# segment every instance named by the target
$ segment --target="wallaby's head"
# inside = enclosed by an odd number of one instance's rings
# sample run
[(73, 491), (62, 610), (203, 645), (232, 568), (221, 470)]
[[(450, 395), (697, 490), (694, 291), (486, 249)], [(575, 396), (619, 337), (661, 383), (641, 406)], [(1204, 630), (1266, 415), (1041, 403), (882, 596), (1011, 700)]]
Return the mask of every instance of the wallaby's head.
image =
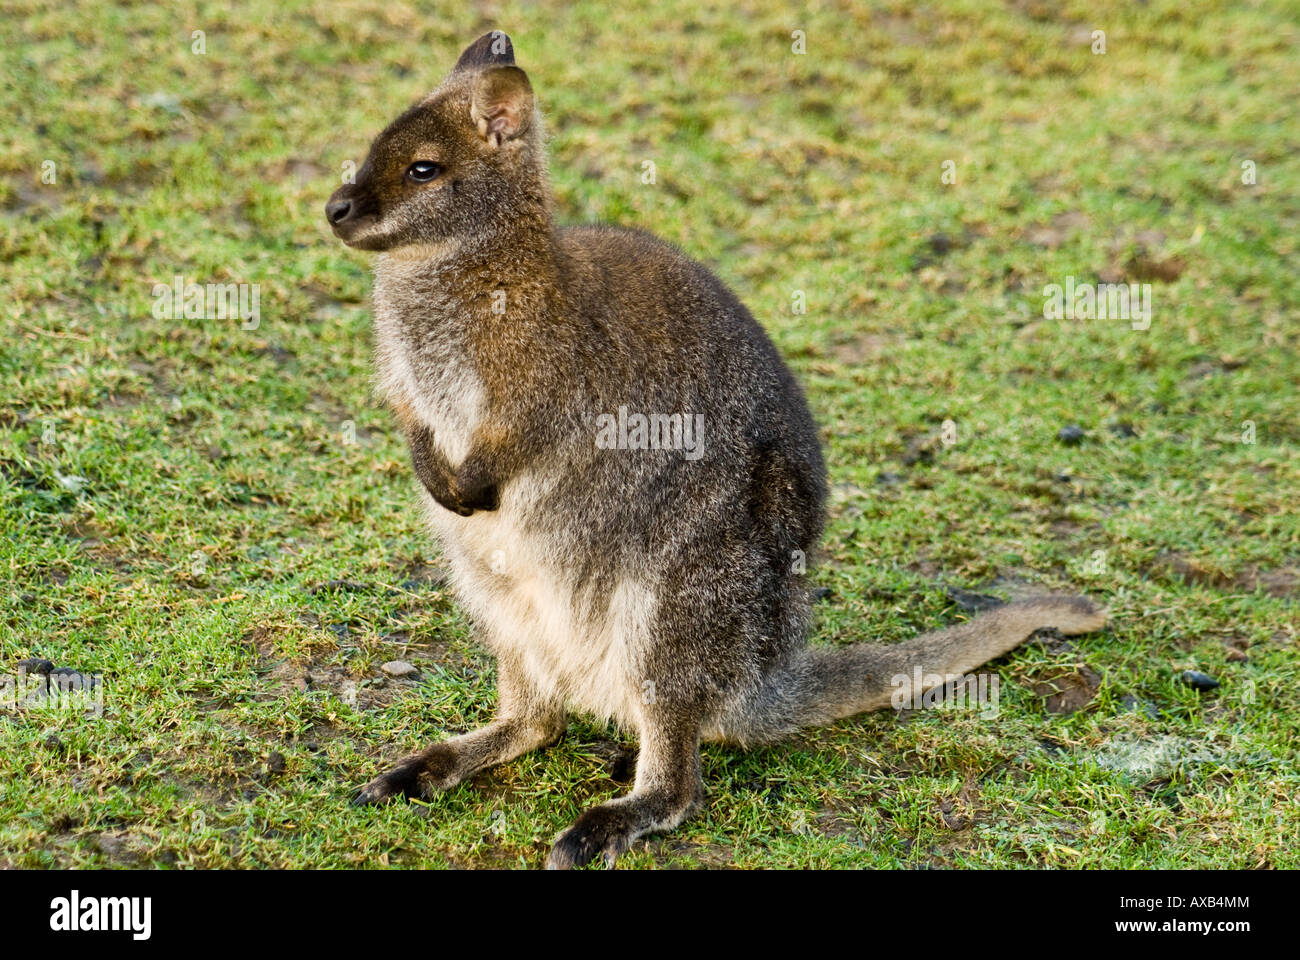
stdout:
[(524, 218), (545, 217), (549, 201), (542, 136), (529, 79), (515, 64), (510, 38), (499, 30), (480, 37), (464, 51), (451, 73), (433, 93), (410, 108), (376, 137), (354, 183), (345, 184), (333, 194), (324, 210), (335, 234), (351, 247), (379, 251), (414, 245), (441, 245), (491, 236)]

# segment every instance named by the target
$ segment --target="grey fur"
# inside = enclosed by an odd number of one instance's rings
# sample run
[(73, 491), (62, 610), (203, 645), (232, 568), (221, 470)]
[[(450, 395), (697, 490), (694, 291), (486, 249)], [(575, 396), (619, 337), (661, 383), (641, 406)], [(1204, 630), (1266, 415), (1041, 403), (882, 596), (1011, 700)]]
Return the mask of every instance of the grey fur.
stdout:
[[(766, 744), (799, 728), (889, 705), (890, 678), (919, 664), (929, 673), (964, 672), (1014, 647), (1040, 626), (1071, 633), (1100, 628), (1105, 617), (1083, 598), (1051, 598), (1003, 607), (959, 626), (898, 645), (809, 649), (810, 591), (803, 570), (821, 535), (827, 483), (816, 426), (795, 379), (743, 304), (708, 270), (646, 233), (602, 227), (558, 228), (552, 222), (541, 121), (526, 77), (504, 53), (491, 53), (490, 34), (471, 46), (440, 88), (379, 135), (357, 182), (338, 191), (326, 210), (341, 239), (380, 252), (374, 293), (379, 384), (407, 434), (430, 521), (451, 565), (456, 590), (500, 664), (499, 719), (485, 729), (432, 746), (366, 785), (358, 802), (438, 790), (561, 736), (568, 709), (587, 711), (637, 732), (642, 748), (632, 794), (591, 809), (557, 839), (548, 865), (567, 868), (601, 856), (610, 862), (640, 836), (681, 823), (703, 796), (698, 750), (700, 741)], [(599, 439), (619, 410), (647, 415), (703, 417), (699, 450), (610, 448)], [(415, 160), (437, 161), (437, 179), (414, 183)]]

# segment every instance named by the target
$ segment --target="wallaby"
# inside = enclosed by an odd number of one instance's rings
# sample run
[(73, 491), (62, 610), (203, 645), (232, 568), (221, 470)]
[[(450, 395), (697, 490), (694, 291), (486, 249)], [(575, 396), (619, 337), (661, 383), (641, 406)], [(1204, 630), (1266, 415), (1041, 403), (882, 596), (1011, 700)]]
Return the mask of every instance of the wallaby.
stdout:
[(810, 589), (803, 570), (822, 533), (827, 481), (816, 425), (795, 379), (751, 314), (711, 272), (647, 233), (600, 226), (557, 227), (553, 220), (541, 116), (508, 36), (496, 30), (469, 46), (441, 85), (379, 133), (354, 181), (337, 189), (324, 210), (335, 234), (350, 247), (378, 252), (373, 297), (378, 388), (406, 434), (429, 522), (449, 563), (454, 589), (498, 663), (498, 719), (411, 756), (361, 789), (357, 804), (447, 789), (482, 770), (558, 740), (573, 708), (636, 731), (640, 745), (632, 793), (589, 809), (555, 839), (547, 866), (572, 867), (602, 856), (610, 864), (640, 836), (678, 826), (702, 801), (699, 744), (711, 740), (744, 746), (772, 742), (798, 729), (889, 706), (899, 676), (963, 674), (1012, 649), (1041, 627), (1071, 635), (1103, 628), (1105, 614), (1082, 596), (1054, 596), (1002, 606), (964, 623), (899, 644), (809, 647)]

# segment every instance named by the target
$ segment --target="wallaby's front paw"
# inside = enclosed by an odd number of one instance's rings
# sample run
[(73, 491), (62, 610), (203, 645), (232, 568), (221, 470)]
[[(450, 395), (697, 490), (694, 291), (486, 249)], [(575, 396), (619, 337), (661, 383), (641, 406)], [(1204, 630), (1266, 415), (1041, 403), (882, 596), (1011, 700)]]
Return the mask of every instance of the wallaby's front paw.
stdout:
[(354, 807), (377, 804), (398, 796), (417, 798), (427, 796), (439, 789), (445, 789), (460, 781), (457, 772), (457, 755), (455, 749), (444, 743), (435, 745), (424, 751), (403, 761), (366, 784), (353, 800)]
[(566, 869), (583, 866), (598, 856), (603, 856), (608, 867), (612, 867), (617, 857), (628, 849), (636, 836), (626, 811), (607, 804), (594, 807), (583, 813), (573, 825), (557, 837), (547, 861), (546, 869)]
[(454, 490), (447, 494), (435, 495), (434, 499), (443, 507), (463, 517), (468, 517), (479, 511), (495, 511), (499, 504), (497, 486), (488, 486), (484, 488), (466, 493)]
[(476, 511), (494, 511), (498, 509), (499, 503), (498, 487), (494, 484), (485, 482), (480, 482), (468, 487), (461, 487), (458, 477), (454, 490), (459, 513), (463, 516), (467, 516)]
[(354, 806), (363, 806), (379, 804), (399, 796), (414, 797), (421, 795), (418, 781), (423, 765), (418, 757), (402, 763), (380, 775), (365, 785), (352, 801)]

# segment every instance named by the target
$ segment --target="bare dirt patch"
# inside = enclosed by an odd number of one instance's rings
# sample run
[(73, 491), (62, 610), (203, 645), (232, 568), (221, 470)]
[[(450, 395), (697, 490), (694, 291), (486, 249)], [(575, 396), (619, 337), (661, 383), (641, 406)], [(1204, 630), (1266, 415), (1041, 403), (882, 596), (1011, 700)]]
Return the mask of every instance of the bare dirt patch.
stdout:
[(1300, 595), (1300, 569), (1290, 566), (1266, 569), (1256, 565), (1249, 565), (1235, 574), (1230, 574), (1212, 567), (1203, 561), (1170, 552), (1157, 557), (1153, 567), (1167, 580), (1178, 580), (1188, 584), (1207, 587), (1216, 591), (1250, 593), (1261, 591), (1270, 597), (1291, 598)]
[(1101, 676), (1085, 664), (1074, 667), (1064, 667), (1052, 666), (1041, 668), (1026, 675), (1029, 687), (1035, 695), (1044, 699), (1044, 708), (1048, 713), (1068, 715), (1088, 705), (1095, 697), (1100, 687)]

